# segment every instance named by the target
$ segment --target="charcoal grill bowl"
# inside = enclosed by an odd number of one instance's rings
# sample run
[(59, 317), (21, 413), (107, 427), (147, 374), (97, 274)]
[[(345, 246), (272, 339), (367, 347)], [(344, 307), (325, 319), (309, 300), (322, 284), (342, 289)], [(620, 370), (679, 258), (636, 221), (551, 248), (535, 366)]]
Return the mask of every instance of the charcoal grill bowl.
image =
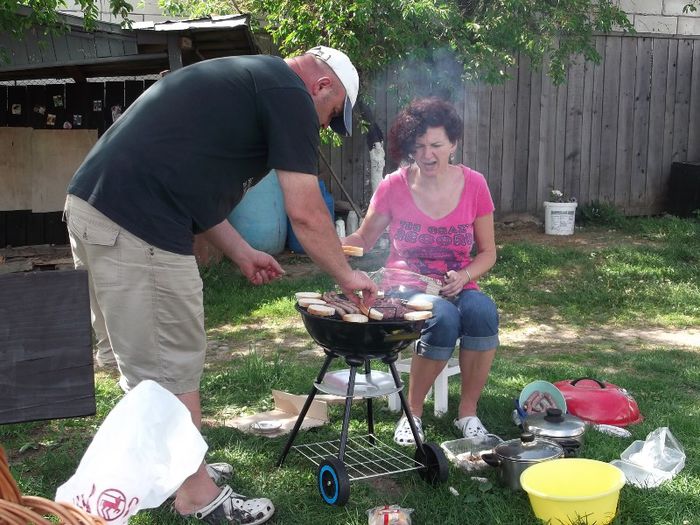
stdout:
[(382, 358), (397, 353), (419, 337), (425, 320), (415, 321), (400, 320), (378, 321), (371, 321), (364, 323), (348, 322), (330, 317), (317, 316), (309, 313), (297, 304), (295, 308), (300, 312), (305, 327), (314, 341), (322, 347), (340, 356), (354, 356), (364, 358)]

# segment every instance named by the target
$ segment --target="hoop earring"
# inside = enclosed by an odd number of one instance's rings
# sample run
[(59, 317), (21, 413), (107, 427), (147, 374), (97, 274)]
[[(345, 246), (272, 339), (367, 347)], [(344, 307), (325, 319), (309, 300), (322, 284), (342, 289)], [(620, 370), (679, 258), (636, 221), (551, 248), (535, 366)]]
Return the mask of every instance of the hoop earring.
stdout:
[(449, 157), (449, 162), (450, 164), (454, 164), (454, 162), (455, 158), (454, 153), (451, 153)]

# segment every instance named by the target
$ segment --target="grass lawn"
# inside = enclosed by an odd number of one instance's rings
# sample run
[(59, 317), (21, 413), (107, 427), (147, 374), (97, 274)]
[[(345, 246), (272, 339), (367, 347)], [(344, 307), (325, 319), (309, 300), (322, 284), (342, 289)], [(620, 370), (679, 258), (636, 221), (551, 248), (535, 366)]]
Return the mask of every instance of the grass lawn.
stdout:
[[(523, 386), (536, 379), (554, 381), (590, 376), (623, 386), (633, 395), (646, 419), (630, 428), (632, 439), (617, 438), (589, 430), (581, 456), (606, 461), (614, 460), (635, 439), (644, 439), (651, 430), (667, 425), (686, 449), (686, 468), (672, 480), (653, 490), (624, 486), (614, 524), (700, 525), (700, 274), (700, 220), (667, 218), (626, 220), (614, 230), (603, 227), (580, 228), (574, 236), (562, 238), (498, 229), (499, 257), (493, 271), (479, 283), (497, 302), (501, 315), (502, 341), (478, 412), (489, 430), (508, 440), (519, 434), (511, 419), (512, 400)], [(316, 490), (315, 466), (293, 450), (280, 470), (275, 465), (286, 438), (255, 437), (227, 427), (225, 422), (234, 416), (272, 408), (272, 388), (306, 395), (324, 359), (306, 333), (293, 306), (293, 291), (329, 289), (333, 284), (317, 271), (303, 271), (302, 259), (286, 261), (291, 276), (266, 287), (251, 289), (227, 263), (204, 271), (206, 324), (210, 340), (209, 358), (201, 386), (209, 461), (228, 461), (236, 467), (232, 486), (244, 494), (270, 496), (278, 509), (270, 524), (299, 525), (322, 523), (361, 525), (367, 523), (367, 509), (391, 503), (414, 509), (413, 524), (536, 524), (525, 493), (513, 493), (498, 486), (493, 469), (473, 474), (451, 467), (447, 484), (433, 487), (413, 472), (352, 483), (350, 500), (344, 508), (326, 506)], [(0, 426), (0, 441), (8, 452), (11, 468), (24, 493), (52, 497), (57, 487), (73, 473), (99, 424), (121, 396), (113, 369), (96, 371), (98, 414), (93, 417)], [(456, 438), (451, 422), (459, 399), (458, 380), (450, 380), (449, 414), (435, 419), (431, 401), (426, 406), (424, 423), (428, 441), (436, 443)], [(330, 424), (298, 435), (296, 444), (338, 439), (342, 423), (342, 407), (330, 405)], [(375, 402), (375, 432), (379, 439), (390, 444), (396, 417), (381, 398)], [(185, 523), (164, 507), (136, 515), (131, 523), (148, 525)], [(350, 435), (366, 434), (363, 404), (354, 404)], [(380, 258), (357, 261), (365, 270), (378, 267)], [(333, 368), (343, 368), (342, 360), (336, 360)]]

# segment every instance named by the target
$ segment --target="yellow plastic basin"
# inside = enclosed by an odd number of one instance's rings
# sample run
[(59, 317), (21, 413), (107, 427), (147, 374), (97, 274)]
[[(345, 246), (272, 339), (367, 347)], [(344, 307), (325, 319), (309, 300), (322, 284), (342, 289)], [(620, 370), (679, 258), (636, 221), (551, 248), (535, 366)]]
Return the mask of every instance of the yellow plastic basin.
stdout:
[(618, 468), (611, 464), (595, 460), (580, 458), (561, 458), (542, 462), (532, 465), (521, 474), (520, 481), (522, 487), (528, 494), (533, 511), (537, 518), (553, 525), (605, 525), (612, 521), (616, 513), (620, 490), (625, 484), (625, 474)]

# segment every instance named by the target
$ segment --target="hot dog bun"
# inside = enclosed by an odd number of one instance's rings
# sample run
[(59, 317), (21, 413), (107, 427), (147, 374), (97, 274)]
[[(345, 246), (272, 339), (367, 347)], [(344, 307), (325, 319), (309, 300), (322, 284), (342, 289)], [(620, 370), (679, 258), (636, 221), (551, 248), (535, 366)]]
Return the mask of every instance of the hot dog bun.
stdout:
[(322, 295), (321, 293), (315, 292), (296, 292), (294, 297), (298, 300), (304, 298), (310, 298), (321, 299)]
[(404, 314), (404, 320), (415, 321), (424, 320), (432, 317), (432, 312), (427, 310), (421, 311), (411, 311)]
[(326, 317), (335, 315), (335, 308), (326, 305), (316, 304), (311, 304), (307, 310), (310, 314)]
[(368, 315), (370, 319), (379, 321), (384, 319), (383, 318), (383, 313), (378, 310), (374, 308), (370, 308), (369, 311)]
[(412, 299), (406, 302), (406, 306), (413, 310), (425, 311), (432, 310), (433, 305), (430, 301), (422, 299)]
[(362, 314), (346, 314), (342, 316), (343, 321), (349, 322), (353, 322), (362, 323), (368, 322), (368, 317)]
[(352, 256), (361, 257), (364, 255), (364, 251), (362, 247), (353, 246), (349, 245), (343, 245), (342, 248), (345, 255)]
[(298, 303), (300, 307), (308, 308), (309, 306), (313, 304), (318, 305), (323, 305), (328, 304), (324, 300), (316, 298), (303, 298), (303, 297), (298, 299)]

